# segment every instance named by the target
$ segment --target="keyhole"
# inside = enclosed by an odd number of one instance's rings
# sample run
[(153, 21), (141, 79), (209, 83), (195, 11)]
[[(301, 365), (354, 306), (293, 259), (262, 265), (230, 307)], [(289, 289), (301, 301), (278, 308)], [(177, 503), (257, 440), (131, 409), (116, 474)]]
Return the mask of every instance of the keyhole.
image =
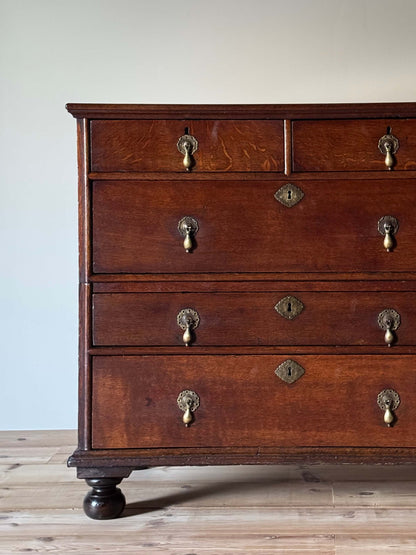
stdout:
[(287, 307), (287, 312), (288, 312), (290, 313), (292, 309), (291, 302), (288, 302)]
[(291, 377), (292, 375), (292, 369), (290, 365), (287, 369), (287, 373), (288, 377)]
[(187, 135), (189, 134), (189, 128), (187, 127), (185, 127), (184, 134)]
[(387, 128), (387, 135), (390, 135), (391, 133), (391, 128), (389, 125)]
[(291, 200), (292, 196), (292, 191), (289, 189), (288, 188), (287, 195), (287, 199), (290, 200)]

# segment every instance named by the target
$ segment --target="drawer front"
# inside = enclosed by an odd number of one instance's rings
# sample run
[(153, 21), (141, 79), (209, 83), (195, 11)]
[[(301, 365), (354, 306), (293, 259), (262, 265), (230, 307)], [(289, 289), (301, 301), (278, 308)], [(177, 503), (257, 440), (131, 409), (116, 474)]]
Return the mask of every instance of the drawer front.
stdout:
[[(93, 272), (98, 273), (278, 272), (389, 272), (412, 271), (416, 264), (416, 210), (416, 188), (414, 182), (410, 180), (340, 180), (336, 182), (325, 180), (294, 182), (305, 195), (295, 206), (287, 207), (273, 196), (288, 182), (230, 181), (157, 182), (143, 181), (102, 181), (93, 183), (92, 203), (93, 207)], [(399, 225), (395, 238), (396, 245), (391, 253), (383, 247), (384, 237), (379, 231), (379, 221), (385, 216), (394, 216)], [(192, 217), (198, 227), (193, 235), (191, 252), (186, 252), (178, 224), (186, 217)]]
[(183, 320), (177, 318), (183, 309), (190, 308), (198, 313), (196, 317), (191, 314), (191, 343), (196, 346), (317, 345), (374, 345), (387, 346), (385, 335), (387, 328), (384, 321), (390, 315), (380, 316), (386, 309), (394, 309), (398, 324), (393, 323), (393, 344), (402, 345), (415, 345), (416, 313), (416, 293), (380, 292), (290, 292), (236, 293), (99, 293), (93, 295), (93, 341), (95, 346), (185, 346)]
[[(416, 447), (415, 356), (296, 356), (294, 360), (304, 368), (304, 375), (290, 385), (275, 375), (275, 368), (291, 357), (261, 356), (155, 356), (95, 357), (93, 361), (92, 400), (92, 443), (94, 449), (171, 447), (258, 446), (295, 446)], [(393, 427), (386, 427), (384, 413), (377, 404), (378, 395), (387, 388), (397, 391), (401, 403), (394, 412), (396, 419)], [(177, 398), (182, 391), (193, 391), (199, 396), (199, 406), (193, 414), (193, 421), (188, 428), (183, 423), (184, 412), (178, 407)]]
[(283, 140), (283, 124), (281, 120), (264, 121), (260, 120), (187, 121), (177, 120), (132, 120), (128, 121), (116, 120), (93, 120), (90, 127), (91, 141), (91, 170), (97, 172), (125, 171), (164, 172), (180, 172), (185, 171), (183, 163), (184, 155), (179, 152), (177, 145), (179, 138), (186, 134), (192, 135), (197, 141), (197, 149), (192, 155), (192, 171), (219, 172), (250, 172), (282, 172), (284, 167)]
[(385, 163), (385, 154), (380, 151), (378, 146), (379, 140), (387, 134), (393, 135), (398, 141), (398, 150), (393, 156), (393, 166), (395, 170), (416, 170), (416, 119), (392, 120), (377, 119), (373, 120), (350, 120), (332, 121), (328, 120), (308, 121), (293, 121), (293, 170), (299, 172), (336, 171), (368, 171), (387, 170)]

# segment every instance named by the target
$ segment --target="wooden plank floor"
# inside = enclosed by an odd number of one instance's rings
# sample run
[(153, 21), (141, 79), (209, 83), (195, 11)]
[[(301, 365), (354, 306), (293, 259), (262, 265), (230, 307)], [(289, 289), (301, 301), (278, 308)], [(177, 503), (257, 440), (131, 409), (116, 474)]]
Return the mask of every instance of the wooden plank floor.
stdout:
[(416, 553), (416, 465), (390, 467), (349, 465), (200, 467), (175, 468), (156, 468), (135, 472), (121, 484), (127, 499), (127, 508), (122, 518), (110, 521), (94, 521), (87, 518), (82, 511), (82, 499), (88, 488), (84, 481), (76, 479), (75, 470), (66, 468), (66, 459), (73, 450), (76, 440), (74, 431), (26, 432), (0, 432), (0, 553), (79, 553), (85, 555), (92, 553), (163, 553), (175, 555), (254, 554), (365, 554), (380, 551), (387, 554)]

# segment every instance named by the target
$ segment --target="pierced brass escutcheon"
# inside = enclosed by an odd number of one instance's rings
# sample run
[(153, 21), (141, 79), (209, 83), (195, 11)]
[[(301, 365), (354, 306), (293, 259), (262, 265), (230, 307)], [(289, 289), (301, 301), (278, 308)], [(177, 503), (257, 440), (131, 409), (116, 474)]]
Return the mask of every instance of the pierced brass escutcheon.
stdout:
[(298, 380), (298, 379), (302, 377), (305, 372), (304, 368), (299, 364), (295, 361), (288, 359), (278, 366), (275, 371), (275, 374), (286, 383), (291, 384)]
[(193, 238), (197, 233), (199, 229), (198, 222), (193, 217), (188, 216), (184, 216), (178, 223), (178, 229), (181, 236), (184, 237), (183, 245), (185, 250), (187, 253), (191, 252), (194, 246)]
[(198, 327), (200, 320), (199, 314), (194, 309), (190, 308), (185, 308), (180, 311), (177, 316), (177, 323), (180, 328), (184, 330), (183, 339), (185, 346), (189, 346), (193, 338), (192, 330)]
[(193, 420), (193, 412), (195, 412), (200, 405), (200, 399), (198, 395), (194, 391), (188, 390), (184, 390), (178, 395), (177, 402), (178, 406), (184, 413), (182, 420), (186, 427), (189, 427)]
[(275, 310), (283, 317), (289, 320), (293, 320), (295, 318), (303, 311), (304, 307), (303, 303), (300, 300), (293, 296), (286, 296), (279, 301), (275, 306)]
[(397, 234), (399, 227), (399, 223), (397, 219), (393, 216), (386, 215), (379, 219), (378, 224), (378, 230), (381, 235), (384, 235), (383, 245), (387, 252), (391, 252), (395, 245), (395, 240), (394, 236)]
[(377, 399), (377, 403), (380, 409), (384, 411), (384, 415), (383, 419), (386, 425), (390, 428), (393, 424), (396, 416), (392, 413), (400, 406), (400, 399), (399, 395), (395, 390), (391, 389), (385, 389), (378, 394)]
[(385, 331), (384, 340), (388, 347), (391, 347), (396, 340), (396, 335), (393, 333), (400, 327), (401, 321), (401, 316), (396, 310), (392, 309), (384, 309), (378, 316), (378, 324), (381, 329)]
[(282, 204), (287, 207), (292, 207), (299, 203), (302, 199), (304, 197), (304, 193), (301, 188), (293, 184), (288, 183), (282, 186), (274, 195), (275, 199), (279, 201)]
[(390, 133), (386, 134), (379, 139), (378, 146), (379, 149), (382, 154), (385, 155), (385, 165), (388, 170), (392, 170), (395, 162), (394, 155), (398, 151), (399, 147), (399, 140), (395, 136)]
[(194, 163), (193, 155), (198, 148), (198, 143), (197, 139), (193, 136), (189, 134), (185, 134), (179, 138), (177, 144), (177, 148), (180, 153), (184, 155), (183, 165), (187, 171), (191, 171), (192, 167)]

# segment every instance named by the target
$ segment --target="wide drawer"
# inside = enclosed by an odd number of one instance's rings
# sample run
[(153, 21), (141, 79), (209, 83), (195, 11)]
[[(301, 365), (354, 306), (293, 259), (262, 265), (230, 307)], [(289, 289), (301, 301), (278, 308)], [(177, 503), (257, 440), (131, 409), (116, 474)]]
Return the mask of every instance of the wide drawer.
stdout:
[(392, 318), (393, 345), (414, 345), (416, 324), (416, 292), (330, 292), (291, 291), (285, 292), (145, 293), (99, 293), (93, 295), (93, 343), (97, 346), (184, 346), (184, 333), (186, 329), (186, 319), (190, 318), (191, 344), (198, 346), (289, 345), (373, 345), (386, 346), (385, 334), (387, 330), (386, 319)]
[(131, 171), (155, 172), (160, 171), (180, 172), (185, 170), (183, 163), (184, 158), (177, 146), (179, 138), (190, 133), (197, 141), (197, 148), (192, 155), (192, 171), (219, 172), (235, 171), (240, 172), (282, 172), (284, 168), (283, 125), (282, 120), (198, 120), (194, 121), (172, 120), (93, 120), (90, 125), (91, 157), (91, 170), (96, 172)]
[[(392, 135), (399, 141), (392, 149), (393, 157), (392, 161), (394, 170), (416, 170), (416, 119), (388, 119), (358, 120), (316, 120), (294, 121), (292, 125), (293, 170), (299, 172), (336, 171), (358, 171), (389, 170), (385, 163), (386, 153), (379, 149), (379, 140), (388, 135)], [(397, 153), (393, 153), (397, 145)]]
[[(281, 272), (388, 272), (413, 271), (416, 266), (416, 209), (416, 187), (412, 180), (361, 180), (319, 180), (286, 182), (256, 181), (196, 181), (190, 182), (174, 181), (95, 181), (92, 186), (92, 265), (94, 273)], [(384, 237), (380, 232), (380, 224), (386, 216), (395, 218), (399, 227), (394, 236), (395, 246), (391, 253), (383, 247)], [(185, 252), (183, 234), (178, 230), (188, 216), (195, 222), (190, 224), (192, 245), (191, 252)], [(296, 204), (288, 207), (274, 197), (300, 195), (295, 186), (305, 195)]]
[[(416, 360), (415, 356), (295, 356), (294, 361), (304, 369), (304, 374), (291, 385), (276, 375), (275, 370), (290, 357), (260, 355), (256, 356), (132, 356), (94, 357), (92, 375), (92, 446), (96, 449), (155, 447), (273, 446), (416, 447), (416, 421), (415, 384)], [(387, 427), (384, 421), (385, 412), (377, 403), (379, 393), (392, 390), (398, 394), (400, 403), (393, 413), (396, 419), (392, 427)], [(199, 406), (193, 413), (193, 422), (187, 428), (183, 422), (184, 412), (178, 406), (177, 399), (183, 391), (192, 391), (199, 396)], [(294, 368), (292, 361), (287, 368)]]

